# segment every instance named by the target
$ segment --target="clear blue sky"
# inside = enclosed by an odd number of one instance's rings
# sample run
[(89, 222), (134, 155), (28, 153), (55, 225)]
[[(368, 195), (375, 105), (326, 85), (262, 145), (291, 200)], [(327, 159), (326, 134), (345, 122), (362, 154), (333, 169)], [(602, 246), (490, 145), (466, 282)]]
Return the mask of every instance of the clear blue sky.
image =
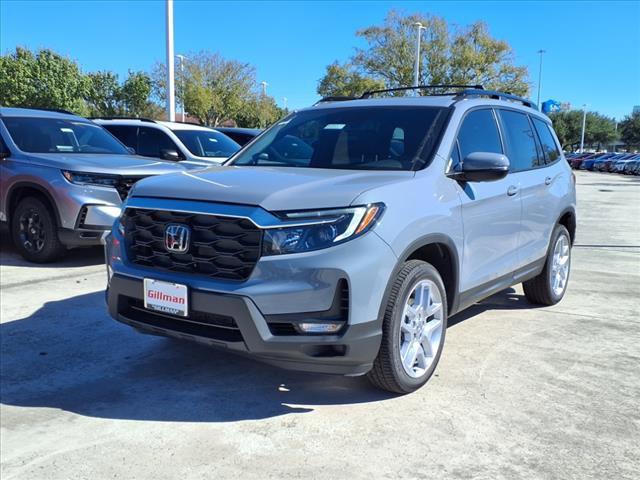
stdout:
[[(505, 2), (365, 2), (212, 2), (175, 0), (175, 53), (186, 53), (203, 49), (217, 51), (226, 57), (253, 64), (257, 70), (258, 80), (269, 82), (268, 92), (281, 104), (286, 96), (290, 108), (304, 107), (315, 101), (317, 81), (323, 76), (325, 66), (335, 60), (345, 61), (360, 44), (355, 35), (356, 30), (374, 24), (380, 24), (389, 9), (437, 14), (454, 24), (465, 25), (477, 20), (486, 21), (493, 36), (508, 41), (514, 49), (517, 63), (529, 66), (535, 100), (538, 65), (537, 49), (545, 49), (542, 98), (569, 102), (577, 107), (587, 102), (590, 109), (619, 118), (631, 112), (633, 105), (640, 105), (640, 2), (601, 1), (597, 2)], [(84, 72), (107, 69), (124, 76), (128, 70), (149, 70), (155, 62), (164, 60), (164, 2), (156, 0), (142, 1), (30, 1), (0, 0), (0, 52), (5, 53), (18, 46), (51, 48), (78, 61)]]

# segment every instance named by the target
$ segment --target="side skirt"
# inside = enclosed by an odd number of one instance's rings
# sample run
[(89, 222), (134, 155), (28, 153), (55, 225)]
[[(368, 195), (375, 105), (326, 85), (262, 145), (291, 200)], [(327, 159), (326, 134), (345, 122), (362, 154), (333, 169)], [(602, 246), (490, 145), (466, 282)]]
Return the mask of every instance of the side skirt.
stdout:
[(520, 283), (537, 276), (542, 272), (546, 260), (546, 256), (539, 260), (519, 269), (512, 273), (503, 276), (496, 279), (463, 292), (459, 292), (457, 305), (450, 314), (450, 316), (461, 311), (478, 302), (492, 295), (513, 285)]

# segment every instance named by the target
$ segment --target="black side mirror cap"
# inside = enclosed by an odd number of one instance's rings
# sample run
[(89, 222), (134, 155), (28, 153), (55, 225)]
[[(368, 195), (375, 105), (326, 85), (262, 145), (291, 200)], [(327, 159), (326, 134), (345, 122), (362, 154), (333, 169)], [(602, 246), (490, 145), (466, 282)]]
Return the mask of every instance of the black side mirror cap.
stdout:
[(162, 158), (166, 160), (174, 161), (178, 161), (181, 159), (180, 155), (177, 151), (169, 149), (162, 149), (160, 152)]
[(477, 182), (494, 181), (502, 179), (509, 173), (510, 165), (509, 159), (503, 154), (488, 152), (474, 152), (467, 155), (459, 166), (447, 176), (459, 181), (470, 182)]

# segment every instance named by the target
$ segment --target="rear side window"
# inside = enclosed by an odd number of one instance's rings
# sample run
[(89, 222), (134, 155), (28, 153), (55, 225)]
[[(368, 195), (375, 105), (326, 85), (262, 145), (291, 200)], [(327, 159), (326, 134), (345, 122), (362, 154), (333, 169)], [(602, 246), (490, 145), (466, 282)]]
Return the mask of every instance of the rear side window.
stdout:
[(464, 119), (458, 134), (459, 158), (463, 160), (469, 153), (478, 152), (503, 153), (501, 142), (494, 115), (492, 110), (488, 109), (483, 109), (470, 112)]
[(102, 125), (106, 129), (128, 147), (133, 148), (135, 151), (137, 148), (137, 126), (107, 125)]
[(504, 129), (504, 133), (508, 151), (507, 155), (511, 164), (511, 171), (521, 171), (534, 168), (538, 163), (538, 152), (534, 133), (528, 117), (526, 114), (521, 113), (509, 110), (500, 110), (499, 112)]
[(544, 155), (545, 163), (549, 164), (554, 162), (560, 157), (560, 152), (548, 125), (539, 119), (533, 118), (533, 123), (539, 137)]
[(138, 148), (137, 153), (140, 155), (154, 157), (163, 158), (165, 151), (176, 151), (180, 156), (180, 151), (173, 141), (163, 132), (154, 128), (142, 127), (139, 129)]

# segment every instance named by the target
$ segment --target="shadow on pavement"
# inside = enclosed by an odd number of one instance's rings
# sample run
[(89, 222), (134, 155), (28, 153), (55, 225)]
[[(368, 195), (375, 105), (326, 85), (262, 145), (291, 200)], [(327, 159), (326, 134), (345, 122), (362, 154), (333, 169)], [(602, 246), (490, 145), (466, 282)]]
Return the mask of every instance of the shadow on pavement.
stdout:
[[(0, 324), (0, 400), (4, 405), (55, 408), (87, 416), (118, 419), (188, 422), (223, 422), (274, 417), (287, 414), (312, 412), (314, 406), (364, 403), (391, 399), (393, 395), (376, 390), (363, 377), (351, 378), (286, 371), (243, 357), (191, 343), (140, 334), (110, 318), (106, 312), (103, 292), (96, 292), (46, 304), (29, 317)], [(531, 308), (530, 304), (511, 288), (449, 319), (451, 327), (485, 310)]]
[(65, 255), (58, 261), (44, 264), (37, 264), (26, 261), (17, 251), (13, 244), (8, 230), (5, 226), (0, 229), (0, 265), (4, 266), (19, 267), (58, 268), (81, 267), (96, 265), (104, 263), (104, 252), (103, 247), (99, 246), (78, 248), (67, 251)]
[(242, 357), (191, 343), (140, 334), (108, 317), (102, 291), (46, 304), (31, 316), (0, 325), (1, 360), (0, 365), (0, 401), (6, 405), (54, 408), (94, 417), (139, 420), (209, 422), (222, 422), (273, 417), (285, 414), (311, 412), (314, 405), (363, 403), (387, 399), (393, 396), (376, 390), (363, 378), (350, 378), (285, 371)]

